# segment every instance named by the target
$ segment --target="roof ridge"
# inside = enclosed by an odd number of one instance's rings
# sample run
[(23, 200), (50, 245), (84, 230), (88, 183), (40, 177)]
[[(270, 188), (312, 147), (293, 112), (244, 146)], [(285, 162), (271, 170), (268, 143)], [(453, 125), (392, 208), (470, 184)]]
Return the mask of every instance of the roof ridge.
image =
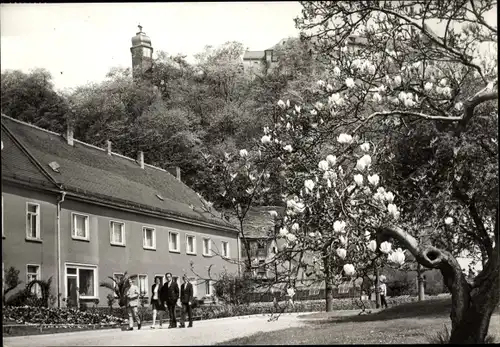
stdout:
[(18, 123), (20, 123), (29, 126), (33, 128), (47, 132), (51, 134), (59, 136), (63, 136), (63, 135), (46, 129), (39, 127), (30, 123), (25, 122), (11, 117), (6, 115), (3, 113), (0, 115)]

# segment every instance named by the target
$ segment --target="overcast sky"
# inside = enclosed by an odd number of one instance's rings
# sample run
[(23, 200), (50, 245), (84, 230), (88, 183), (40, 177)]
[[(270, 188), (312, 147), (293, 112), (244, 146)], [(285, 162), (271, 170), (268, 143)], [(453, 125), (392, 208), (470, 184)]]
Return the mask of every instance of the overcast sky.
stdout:
[[(111, 67), (131, 67), (131, 37), (135, 35), (139, 22), (152, 41), (153, 48), (173, 54), (182, 53), (191, 58), (195, 54), (202, 51), (205, 45), (217, 46), (229, 41), (238, 41), (251, 50), (264, 50), (274, 45), (284, 38), (298, 35), (293, 19), (300, 15), (301, 5), (297, 2), (259, 2), (169, 3), (25, 4), (0, 4), (1, 62), (2, 71), (6, 69), (19, 69), (27, 72), (34, 67), (43, 67), (51, 72), (57, 89), (73, 88), (91, 81), (102, 81)], [(484, 16), (488, 23), (497, 26), (496, 7)], [(434, 28), (440, 35), (443, 28)]]
[(228, 41), (238, 41), (251, 50), (263, 50), (276, 44), (283, 38), (298, 35), (293, 19), (300, 14), (301, 8), (299, 2), (239, 2), (233, 3), (222, 2), (218, 3), (160, 3), (70, 4), (2, 4), (0, 8), (1, 42), (1, 65), (2, 71), (6, 69), (19, 69), (27, 72), (34, 67), (44, 67), (52, 73), (56, 88), (76, 87), (90, 81), (101, 81), (110, 68), (116, 66), (129, 67), (131, 63), (130, 49), (132, 36), (138, 31), (137, 24), (141, 24), (145, 33), (151, 38), (154, 49), (166, 51), (170, 54), (182, 53), (191, 56), (203, 50), (205, 45), (217, 46)]

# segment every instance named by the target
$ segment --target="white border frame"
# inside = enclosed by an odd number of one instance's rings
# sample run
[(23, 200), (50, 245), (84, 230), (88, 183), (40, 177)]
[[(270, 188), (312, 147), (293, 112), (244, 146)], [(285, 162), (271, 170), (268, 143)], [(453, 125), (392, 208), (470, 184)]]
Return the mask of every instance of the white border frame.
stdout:
[[(76, 240), (89, 241), (90, 239), (90, 216), (82, 213), (72, 212), (71, 215), (71, 235), (72, 239)], [(85, 223), (85, 227), (86, 235), (85, 237), (76, 236), (75, 229), (76, 224), (75, 221), (75, 216), (86, 217)]]
[[(178, 231), (170, 230), (168, 232), (168, 247), (170, 252), (179, 253), (180, 253), (181, 245), (180, 238), (180, 234)], [(170, 240), (171, 236), (171, 234), (176, 234), (177, 236), (177, 248), (172, 250)]]
[[(155, 250), (156, 252), (156, 228), (151, 226), (143, 226), (142, 229), (143, 248), (144, 249), (151, 250)], [(146, 245), (146, 229), (154, 230), (153, 231), (153, 236), (152, 238), (153, 244), (151, 247)]]
[[(70, 267), (77, 268), (77, 272), (76, 275), (69, 275), (72, 276), (76, 276), (77, 280), (78, 296), (81, 299), (99, 299), (99, 284), (98, 286), (99, 276), (98, 265), (78, 263), (66, 262), (64, 265), (64, 288), (63, 297), (67, 298), (67, 279), (68, 275), (67, 272), (67, 268)], [(79, 269), (88, 269), (86, 270), (93, 269), (94, 271), (95, 278), (94, 289), (94, 296), (81, 296), (79, 293)]]
[[(41, 224), (41, 208), (39, 203), (31, 202), (27, 201), (26, 204), (26, 215), (25, 213), (26, 218), (29, 213), (31, 214), (33, 213), (28, 211), (28, 207), (29, 205), (33, 205), (37, 207), (37, 214), (36, 212), (37, 220), (36, 226), (37, 230), (37, 234), (36, 237), (32, 237), (28, 235), (28, 228), (27, 219), (25, 219), (25, 236), (26, 240), (39, 241), (41, 241), (41, 228), (40, 230)], [(2, 231), (3, 229), (3, 217), (2, 219)], [(3, 210), (3, 205), (2, 208)]]
[[(212, 241), (210, 237), (203, 237), (202, 246), (202, 255), (206, 257), (210, 257), (213, 256), (212, 247)], [(205, 240), (207, 240), (209, 241), (208, 246), (208, 253), (205, 253), (205, 249), (204, 244)]]
[[(191, 255), (196, 255), (197, 253), (196, 240), (196, 236), (192, 234), (186, 234), (186, 254)], [(190, 237), (194, 238), (193, 239), (193, 250), (191, 253), (188, 249), (188, 244), (189, 246), (188, 239)]]
[[(125, 247), (126, 245), (126, 239), (125, 222), (120, 221), (116, 220), (110, 220), (109, 223), (110, 241), (110, 245), (117, 246)], [(120, 224), (123, 226), (122, 229), (122, 237), (123, 243), (113, 242), (113, 236), (112, 238), (113, 232), (113, 223)]]

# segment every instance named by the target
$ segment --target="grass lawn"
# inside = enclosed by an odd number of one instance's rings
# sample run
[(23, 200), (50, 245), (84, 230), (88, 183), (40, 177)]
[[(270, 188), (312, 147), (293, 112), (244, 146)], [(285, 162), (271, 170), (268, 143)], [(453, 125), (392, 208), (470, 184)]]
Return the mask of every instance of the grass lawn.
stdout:
[[(339, 315), (334, 312), (324, 313), (306, 314), (299, 316), (307, 321), (306, 326), (265, 333), (260, 333), (247, 337), (235, 339), (221, 343), (220, 345), (268, 345), (278, 344), (282, 345), (293, 344), (398, 344), (429, 343), (429, 337), (444, 330), (445, 324), (449, 329), (451, 325), (449, 317), (451, 305), (450, 299), (404, 304), (375, 313), (360, 316), (356, 315), (347, 316)], [(489, 335), (493, 336), (496, 342), (500, 342), (500, 313), (498, 308), (493, 315), (490, 324)]]

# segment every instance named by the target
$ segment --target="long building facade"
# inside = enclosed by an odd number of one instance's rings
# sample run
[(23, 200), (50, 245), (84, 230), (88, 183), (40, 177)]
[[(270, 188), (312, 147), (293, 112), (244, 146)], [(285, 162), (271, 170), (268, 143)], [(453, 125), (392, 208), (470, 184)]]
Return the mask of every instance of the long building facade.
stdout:
[(135, 160), (112, 152), (110, 141), (106, 150), (74, 139), (70, 128), (63, 136), (2, 115), (2, 264), (4, 273), (10, 266), (20, 271), (21, 288), (33, 279), (52, 280), (52, 294), (60, 306), (99, 301), (99, 306), (105, 306), (109, 290), (99, 286), (102, 281), (111, 281), (108, 277), (118, 277), (124, 274), (137, 275), (140, 289), (144, 296), (148, 298), (155, 276), (163, 279), (165, 272), (171, 272), (175, 278), (185, 273), (192, 278), (196, 297), (200, 299), (214, 295), (213, 281), (208, 280), (207, 268), (211, 266), (212, 275), (223, 271), (238, 272), (237, 265), (229, 259), (239, 260), (239, 232), (225, 220), (205, 211), (203, 202), (196, 193), (167, 171), (144, 163), (142, 151)]

